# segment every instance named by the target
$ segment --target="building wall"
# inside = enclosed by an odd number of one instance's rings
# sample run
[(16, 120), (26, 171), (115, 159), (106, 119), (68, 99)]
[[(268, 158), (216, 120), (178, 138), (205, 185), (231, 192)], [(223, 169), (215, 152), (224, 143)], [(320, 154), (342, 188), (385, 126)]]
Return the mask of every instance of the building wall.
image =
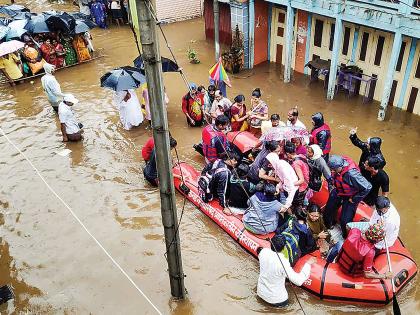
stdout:
[(203, 11), (203, 0), (156, 0), (157, 14), (158, 19), (164, 21), (170, 22), (179, 21), (183, 20), (190, 19), (201, 16)]

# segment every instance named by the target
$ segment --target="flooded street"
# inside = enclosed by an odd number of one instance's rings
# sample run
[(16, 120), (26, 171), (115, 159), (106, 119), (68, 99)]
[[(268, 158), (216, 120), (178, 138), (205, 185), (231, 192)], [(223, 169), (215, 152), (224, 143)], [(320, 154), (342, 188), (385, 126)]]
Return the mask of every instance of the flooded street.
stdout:
[[(188, 298), (182, 302), (171, 301), (158, 191), (144, 182), (142, 171), (141, 147), (152, 133), (142, 126), (128, 132), (121, 127), (117, 110), (112, 103), (112, 91), (99, 88), (99, 78), (107, 71), (119, 66), (130, 65), (138, 55), (131, 30), (127, 27), (113, 27), (107, 30), (93, 29), (94, 48), (103, 48), (104, 57), (85, 64), (56, 72), (64, 93), (73, 93), (81, 102), (73, 108), (85, 127), (84, 140), (79, 143), (63, 143), (57, 117), (49, 104), (38, 79), (16, 86), (0, 85), (0, 126), (8, 136), (27, 156), (51, 186), (160, 311), (165, 314), (255, 314), (276, 312), (256, 298), (258, 263), (215, 224), (187, 201), (180, 229), (184, 269)], [(152, 306), (116, 267), (58, 199), (50, 191), (27, 162), (4, 137), (0, 135), (0, 274), (1, 284), (13, 284), (16, 296), (15, 302), (0, 307), (0, 314), (157, 314)], [(419, 204), (420, 168), (420, 117), (390, 108), (387, 122), (376, 121), (378, 104), (365, 104), (340, 94), (331, 102), (325, 99), (322, 83), (310, 83), (307, 77), (296, 75), (292, 84), (283, 84), (279, 68), (266, 64), (230, 77), (233, 87), (227, 91), (230, 98), (242, 92), (248, 101), (253, 88), (260, 87), (271, 113), (280, 113), (283, 121), (290, 106), (298, 105), (302, 121), (309, 127), (311, 113), (322, 111), (333, 131), (333, 152), (347, 154), (358, 161), (360, 151), (351, 144), (347, 134), (351, 127), (358, 127), (359, 137), (380, 136), (383, 140), (383, 152), (387, 161), (386, 170), (391, 180), (391, 199), (398, 209), (401, 217), (400, 236), (416, 260), (420, 263), (420, 245), (416, 235), (420, 220)], [(198, 19), (163, 26), (179, 63), (191, 82), (208, 86), (208, 69), (214, 62), (213, 43), (205, 41), (204, 20)], [(180, 159), (201, 168), (204, 160), (191, 147), (201, 139), (201, 129), (187, 127), (180, 103), (187, 89), (177, 73), (164, 73), (164, 81), (169, 99), (168, 114), (171, 133), (177, 141)], [(307, 315), (325, 312), (336, 314), (360, 312), (372, 314), (392, 313), (392, 305), (386, 308), (370, 308), (322, 302), (296, 287), (297, 294)], [(403, 314), (420, 313), (420, 294), (417, 281), (413, 281), (398, 297)], [(290, 307), (277, 313), (298, 313), (299, 305), (289, 286)], [(197, 50), (201, 64), (193, 65), (188, 63), (186, 52), (189, 46)], [(27, 1), (28, 6), (35, 10), (40, 1)], [(69, 148), (71, 153), (65, 157), (55, 154)], [(183, 199), (177, 194), (178, 212), (182, 209)], [(168, 50), (161, 44), (161, 55), (170, 57)]]

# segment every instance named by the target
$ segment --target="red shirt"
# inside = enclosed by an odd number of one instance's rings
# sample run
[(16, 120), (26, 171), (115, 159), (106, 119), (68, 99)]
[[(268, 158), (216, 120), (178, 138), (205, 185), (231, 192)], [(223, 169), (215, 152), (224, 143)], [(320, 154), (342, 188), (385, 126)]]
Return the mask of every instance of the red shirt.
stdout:
[(154, 148), (154, 138), (152, 137), (150, 137), (145, 144), (142, 149), (142, 155), (143, 159), (147, 162), (150, 158), (152, 151)]
[(358, 264), (358, 268), (356, 269), (354, 273), (358, 273), (366, 271), (368, 272), (372, 271), (373, 263), (375, 255), (375, 248), (374, 244), (367, 240), (362, 237), (362, 233), (358, 228), (354, 228), (350, 230), (350, 231), (343, 245), (347, 253), (351, 256), (352, 260)]
[(188, 113), (188, 114), (193, 120), (197, 122), (201, 122), (203, 118), (202, 105), (200, 97), (192, 98), (190, 94), (188, 92), (182, 99), (182, 110), (185, 114)]
[[(292, 166), (295, 170), (296, 173), (296, 169), (300, 169), (302, 173), (304, 178), (304, 182), (299, 186), (299, 191), (301, 192), (305, 191), (308, 187), (309, 179), (309, 167), (307, 163), (299, 159), (297, 159), (292, 162)], [(304, 158), (303, 156), (300, 158)]]

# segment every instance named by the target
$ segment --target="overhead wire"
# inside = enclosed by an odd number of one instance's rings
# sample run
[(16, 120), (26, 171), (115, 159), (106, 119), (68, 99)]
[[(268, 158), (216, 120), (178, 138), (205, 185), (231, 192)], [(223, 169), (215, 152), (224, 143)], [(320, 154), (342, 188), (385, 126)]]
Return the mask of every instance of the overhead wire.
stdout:
[[(168, 41), (166, 36), (156, 15), (154, 12), (153, 6), (150, 0), (147, 0), (146, 2), (149, 11), (159, 28), (165, 41), (167, 47), (170, 52), (172, 57), (177, 64), (176, 58)], [(301, 303), (297, 294), (291, 285), (291, 289), (296, 299), (303, 314), (305, 315), (306, 313)], [(243, 185), (241, 181), (239, 181), (241, 188), (242, 188), (251, 204), (250, 208), (254, 209), (254, 205), (247, 191)], [(277, 251), (274, 251), (280, 262), (286, 274), (287, 278), (291, 279), (290, 278), (284, 265)], [(191, 92), (191, 88), (185, 75), (181, 69), (180, 73), (185, 83)], [(264, 225), (260, 216), (257, 211), (254, 210), (262, 226), (267, 234), (269, 234)], [(180, 165), (178, 154), (177, 155), (179, 168), (181, 174), (182, 182), (184, 182), (182, 172), (182, 168)], [(222, 144), (224, 151), (230, 159), (230, 154)], [(268, 239), (273, 249), (275, 247), (270, 238)], [(232, 168), (235, 174), (239, 179), (239, 177), (235, 168)], [(180, 222), (181, 221), (183, 212), (182, 210)], [(186, 196), (184, 196), (184, 201), (186, 200)]]
[(114, 265), (127, 279), (133, 286), (146, 300), (153, 308), (158, 314), (162, 315), (162, 313), (138, 286), (134, 281), (128, 274), (112, 256), (105, 248), (101, 243), (89, 230), (86, 226), (77, 215), (71, 208), (55, 190), (50, 186), (41, 173), (28, 157), (20, 150), (18, 146), (13, 143), (0, 126), (0, 133), (4, 136), (8, 143), (14, 147), (18, 153), (22, 155), (42, 181), (46, 186), (52, 193), (67, 209), (74, 218), (91, 238), (105, 254), (111, 261)]

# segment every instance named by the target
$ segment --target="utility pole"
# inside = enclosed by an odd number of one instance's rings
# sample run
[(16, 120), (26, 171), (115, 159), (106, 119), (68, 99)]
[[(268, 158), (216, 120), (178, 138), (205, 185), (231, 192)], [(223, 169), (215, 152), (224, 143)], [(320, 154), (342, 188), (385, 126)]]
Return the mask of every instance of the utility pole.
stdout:
[(218, 0), (213, 0), (214, 21), (214, 28), (215, 48), (215, 56), (216, 62), (218, 62), (220, 55), (220, 51), (219, 32), (219, 22), (220, 18), (219, 11), (219, 5)]
[(155, 12), (155, 1), (145, 0), (136, 0), (137, 11), (142, 49), (149, 94), (153, 133), (155, 145), (156, 158), (159, 180), (162, 220), (164, 228), (171, 292), (173, 297), (181, 299), (185, 298), (184, 276), (182, 264), (180, 243), (178, 231), (178, 223), (175, 198), (175, 190), (173, 182), (172, 167), (172, 163), (170, 155), (169, 136), (167, 116), (164, 104), (164, 94), (163, 87), (161, 58), (159, 50), (159, 41), (156, 29), (156, 22), (153, 18), (151, 11)]

